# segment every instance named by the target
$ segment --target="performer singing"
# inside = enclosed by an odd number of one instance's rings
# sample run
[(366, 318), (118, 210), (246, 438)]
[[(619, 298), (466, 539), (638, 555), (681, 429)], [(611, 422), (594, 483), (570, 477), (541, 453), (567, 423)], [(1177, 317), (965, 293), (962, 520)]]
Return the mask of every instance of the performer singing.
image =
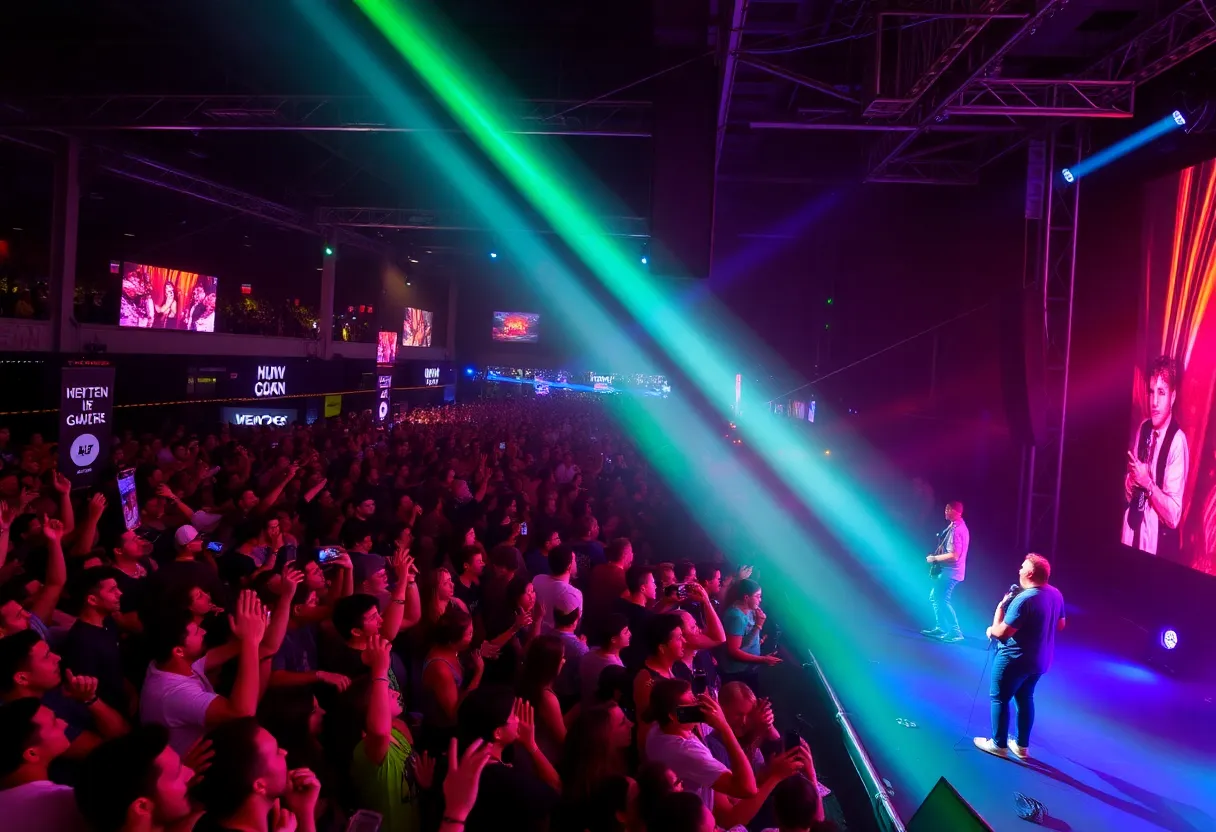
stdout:
[[(988, 636), (1001, 642), (993, 668), (990, 688), (991, 708), (991, 737), (974, 737), (974, 745), (984, 752), (1005, 757), (1011, 752), (1020, 760), (1029, 760), (1030, 735), (1034, 720), (1034, 691), (1039, 679), (1051, 668), (1056, 632), (1064, 629), (1066, 621), (1062, 594), (1050, 584), (1050, 564), (1044, 557), (1031, 553), (1022, 562), (1018, 584), (1002, 600), (995, 611), (993, 625), (986, 630)], [(1008, 738), (1011, 699), (1017, 704), (1017, 741)]]
[(1150, 365), (1147, 372), (1149, 417), (1141, 423), (1128, 456), (1128, 465), (1124, 486), (1127, 502), (1121, 536), (1123, 544), (1177, 561), (1181, 556), (1178, 529), (1182, 516), (1183, 492), (1189, 470), (1189, 449), (1186, 437), (1173, 416), (1178, 380), (1175, 362), (1167, 356), (1161, 356)]
[(925, 558), (930, 565), (930, 574), (932, 582), (930, 600), (935, 620), (935, 627), (920, 631), (924, 635), (950, 643), (958, 643), (964, 640), (951, 599), (956, 586), (964, 580), (967, 554), (969, 546), (969, 531), (963, 519), (963, 502), (953, 501), (945, 506), (945, 518), (949, 524), (939, 535), (939, 543), (936, 551)]

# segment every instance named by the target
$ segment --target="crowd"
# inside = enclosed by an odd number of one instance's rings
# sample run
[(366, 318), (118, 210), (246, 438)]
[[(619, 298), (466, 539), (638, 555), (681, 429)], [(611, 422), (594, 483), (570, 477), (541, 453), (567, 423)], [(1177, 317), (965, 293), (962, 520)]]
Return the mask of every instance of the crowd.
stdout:
[[(171, 830), (456, 832), (490, 830), (710, 832), (718, 828), (798, 832), (828, 828), (810, 749), (795, 732), (778, 732), (763, 669), (779, 663), (753, 571), (728, 566), (704, 536), (686, 525), (672, 500), (598, 402), (562, 400), (540, 403), (480, 403), (420, 411), (384, 429), (357, 415), (284, 429), (170, 428), (163, 436), (122, 434), (113, 439), (112, 466), (91, 489), (79, 489), (54, 469), (55, 446), (34, 434), (19, 444), (0, 426), (0, 826), (7, 830)], [(123, 520), (115, 475), (135, 470), (140, 523), (129, 530)]]

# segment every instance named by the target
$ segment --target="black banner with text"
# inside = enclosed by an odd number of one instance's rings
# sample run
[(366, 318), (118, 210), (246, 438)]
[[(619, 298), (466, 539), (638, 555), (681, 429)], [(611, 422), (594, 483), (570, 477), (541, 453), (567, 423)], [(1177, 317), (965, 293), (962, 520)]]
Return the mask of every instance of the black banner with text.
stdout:
[(73, 488), (91, 487), (109, 460), (115, 372), (113, 367), (82, 366), (65, 366), (61, 371), (59, 423), (58, 470), (71, 481)]

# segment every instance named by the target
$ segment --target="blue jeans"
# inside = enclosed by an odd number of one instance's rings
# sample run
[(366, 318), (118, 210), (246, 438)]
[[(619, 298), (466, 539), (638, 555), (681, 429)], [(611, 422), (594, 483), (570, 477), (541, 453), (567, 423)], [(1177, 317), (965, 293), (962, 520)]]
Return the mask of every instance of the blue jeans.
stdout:
[(1014, 659), (998, 654), (994, 664), (990, 688), (991, 708), (991, 738), (999, 748), (1007, 746), (1011, 699), (1017, 706), (1016, 743), (1023, 748), (1028, 747), (1035, 714), (1033, 696), (1036, 685), (1043, 674), (1035, 666), (1020, 659)]
[(955, 588), (960, 582), (944, 575), (933, 579), (933, 584), (930, 594), (930, 600), (934, 615), (936, 628), (952, 636), (962, 635), (956, 614), (951, 604), (951, 598)]

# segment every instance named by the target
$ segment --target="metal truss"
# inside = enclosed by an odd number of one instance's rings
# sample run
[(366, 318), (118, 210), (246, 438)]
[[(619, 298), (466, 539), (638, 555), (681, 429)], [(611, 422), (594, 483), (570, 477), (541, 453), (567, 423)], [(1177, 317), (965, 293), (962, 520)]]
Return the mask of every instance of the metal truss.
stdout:
[[(1082, 121), (1056, 129), (1046, 138), (1031, 142), (1028, 165), (1023, 290), (1033, 295), (1037, 310), (1042, 314), (1042, 341), (1039, 345), (1043, 363), (1042, 390), (1032, 390), (1030, 394), (1041, 393), (1046, 416), (1044, 434), (1023, 448), (1019, 493), (1019, 541), (1023, 550), (1054, 554), (1058, 538), (1060, 494), (1066, 431), (1080, 183), (1067, 184), (1056, 174), (1061, 168), (1073, 165), (1086, 154), (1086, 129)], [(1028, 384), (1037, 384), (1036, 373), (1029, 373)]]
[[(465, 232), (484, 232), (491, 231), (468, 215), (460, 212), (404, 208), (360, 207), (321, 207), (316, 211), (316, 224), (325, 227), (368, 228)], [(648, 220), (638, 217), (609, 216), (597, 218), (605, 236), (633, 238), (650, 238)], [(520, 230), (535, 233), (550, 233), (546, 228), (528, 228)]]
[[(902, 10), (884, 10), (878, 14), (875, 36), (874, 94), (864, 110), (864, 115), (871, 118), (898, 119), (909, 113), (933, 85), (943, 76), (994, 19), (1024, 19), (1028, 15), (1004, 13), (1011, 0), (985, 0), (972, 10), (967, 5), (948, 1), (943, 3), (923, 4), (921, 8)], [(884, 66), (884, 34), (887, 19), (893, 17), (900, 19), (910, 16), (925, 18), (908, 37), (916, 41), (915, 47), (903, 48), (902, 27), (895, 32), (895, 67)], [(899, 81), (903, 78), (914, 79), (906, 88)]]
[(731, 22), (725, 49), (725, 54), (721, 56), (722, 73), (719, 103), (716, 125), (715, 148), (715, 175), (719, 166), (729, 118), (730, 108), (738, 65), (737, 60), (746, 24), (749, 0), (726, 0), (732, 3)]
[[(4, 99), (0, 104), (0, 129), (24, 128), (77, 131), (373, 132), (418, 132), (434, 130), (434, 126), (405, 124), (374, 98), (365, 96), (270, 95), (108, 95), (104, 96), (56, 96)], [(525, 100), (511, 102), (505, 107), (512, 134), (626, 137), (650, 137), (650, 103), (637, 101), (608, 101)], [(459, 130), (453, 126), (438, 129)]]
[(1135, 82), (1128, 80), (1056, 80), (983, 78), (959, 91), (945, 106), (946, 116), (992, 116), (1094, 118), (1131, 118), (1134, 113)]
[[(1077, 117), (1125, 117), (1133, 100), (1125, 85), (1138, 86), (1216, 42), (1216, 17), (1208, 14), (1204, 0), (1188, 0), (1144, 31), (1072, 79), (1040, 81), (1033, 88), (1024, 80), (1012, 82), (993, 78), (1002, 58), (1021, 40), (1033, 32), (1055, 11), (1061, 0), (1050, 0), (1000, 47), (986, 58), (964, 82), (935, 106), (923, 108), (913, 130), (885, 134), (872, 149), (870, 171), (866, 181), (909, 181), (909, 172), (902, 170), (915, 142), (954, 115), (956, 106), (980, 105), (984, 110), (964, 110), (961, 115), (997, 115), (1025, 118), (1038, 115)], [(1019, 146), (1026, 139), (1024, 134), (1011, 142), (993, 146), (977, 156), (981, 168)], [(1031, 113), (1024, 95), (1030, 95), (1032, 103), (1046, 105)], [(966, 181), (975, 181), (978, 170), (967, 174)], [(999, 105), (994, 94), (998, 92), (1007, 107)], [(952, 176), (941, 183), (959, 184)], [(1109, 85), (1104, 89), (1089, 82)]]
[(739, 56), (739, 62), (800, 86), (854, 104), (860, 104), (857, 98), (839, 90), (833, 86), (772, 63), (765, 59), (745, 53)]

